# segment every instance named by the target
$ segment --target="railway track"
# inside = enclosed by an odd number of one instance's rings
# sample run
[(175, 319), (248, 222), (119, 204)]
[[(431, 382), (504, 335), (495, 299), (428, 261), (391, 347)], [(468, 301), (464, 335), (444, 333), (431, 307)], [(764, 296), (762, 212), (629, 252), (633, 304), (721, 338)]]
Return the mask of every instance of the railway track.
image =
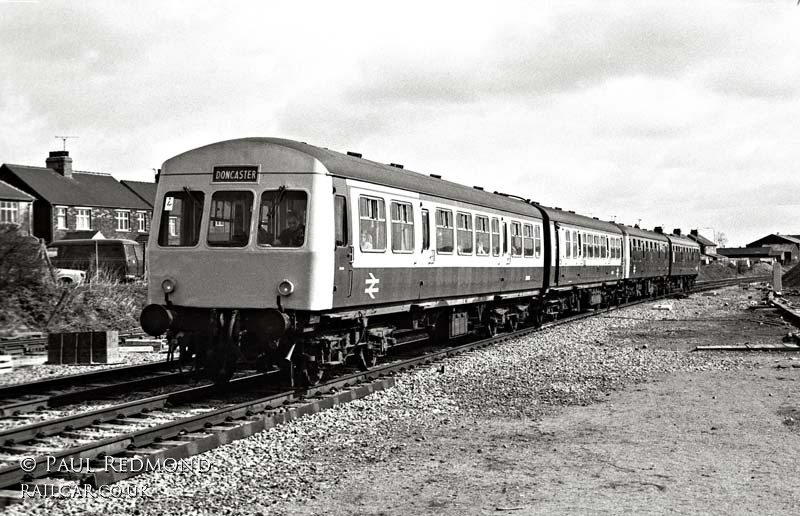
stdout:
[[(7, 488), (24, 485), (57, 485), (66, 481), (98, 487), (119, 481), (156, 468), (166, 460), (189, 457), (293, 419), (344, 403), (393, 386), (395, 374), (422, 365), (431, 364), (462, 353), (515, 339), (539, 330), (531, 327), (485, 339), (441, 349), (418, 356), (392, 360), (362, 372), (350, 373), (304, 391), (286, 390), (275, 391), (269, 385), (268, 374), (248, 375), (232, 381), (226, 393), (210, 385), (200, 386), (39, 423), (0, 431), (0, 488), (7, 503), (19, 498), (20, 491)], [(652, 301), (659, 298), (647, 298), (621, 306), (592, 311), (546, 323), (543, 330), (621, 308)], [(764, 277), (706, 282), (696, 285), (695, 292), (744, 283), (762, 281)], [(54, 471), (53, 464), (73, 464), (81, 467)]]
[[(47, 354), (47, 350), (48, 336), (41, 337), (0, 340), (0, 354), (17, 357), (25, 355)], [(123, 340), (128, 338), (145, 336), (144, 332), (133, 330), (122, 332), (119, 333), (119, 338)]]
[(25, 413), (48, 408), (53, 408), (76, 403), (91, 399), (97, 399), (142, 389), (165, 385), (178, 379), (181, 373), (169, 370), (174, 366), (171, 362), (162, 361), (131, 366), (112, 368), (80, 374), (61, 376), (33, 382), (0, 386), (0, 417), (18, 416)]

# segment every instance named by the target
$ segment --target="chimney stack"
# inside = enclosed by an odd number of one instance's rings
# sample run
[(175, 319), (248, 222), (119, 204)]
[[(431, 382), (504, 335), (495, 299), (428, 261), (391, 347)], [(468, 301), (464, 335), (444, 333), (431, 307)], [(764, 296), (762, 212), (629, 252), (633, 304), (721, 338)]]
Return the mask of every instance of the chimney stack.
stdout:
[(681, 234), (681, 230), (680, 228), (677, 228), (673, 229), (673, 234), (677, 236), (680, 236)]
[(697, 229), (694, 229), (690, 230), (690, 232), (691, 235), (696, 237), (699, 236), (698, 230)]
[(663, 234), (663, 227), (659, 226), (655, 226), (657, 227), (654, 227), (654, 232), (656, 233)]
[(72, 158), (69, 157), (69, 151), (51, 151), (48, 158), (46, 160), (46, 167), (51, 169), (67, 178), (72, 178)]

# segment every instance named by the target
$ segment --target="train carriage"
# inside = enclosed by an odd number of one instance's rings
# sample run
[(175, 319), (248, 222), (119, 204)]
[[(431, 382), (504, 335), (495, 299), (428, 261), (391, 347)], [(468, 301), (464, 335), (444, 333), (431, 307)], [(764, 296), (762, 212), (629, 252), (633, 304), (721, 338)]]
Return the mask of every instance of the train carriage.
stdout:
[(650, 231), (634, 227), (619, 225), (624, 234), (625, 265), (624, 274), (626, 280), (624, 284), (624, 298), (630, 298), (640, 296), (647, 296), (665, 292), (669, 284), (669, 242), (660, 227)]
[(151, 335), (170, 330), (216, 379), (232, 375), (234, 357), (241, 354), (301, 355), (305, 370), (324, 364), (337, 364), (354, 355), (367, 363), (393, 345), (436, 334), (454, 338), (483, 327), (490, 333), (503, 326), (513, 327), (537, 311), (529, 305), (543, 290), (547, 251), (541, 210), (530, 204), (409, 171), (293, 141), (267, 138), (251, 138), (217, 143), (188, 152), (164, 162), (160, 173), (154, 226), (159, 230), (147, 249), (150, 260), (149, 304), (142, 313), (142, 325)]
[(698, 242), (681, 235), (678, 230), (674, 230), (672, 234), (667, 236), (670, 248), (669, 267), (669, 273), (672, 284), (672, 288), (688, 288), (693, 285), (699, 270), (700, 256), (700, 248)]
[[(349, 361), (365, 368), (394, 346), (435, 337), (447, 339), (473, 333), (492, 334), (504, 328), (513, 329), (522, 322), (540, 323), (543, 317), (619, 301), (624, 295), (623, 282), (641, 283), (643, 278), (626, 271), (631, 230), (508, 195), (445, 181), (439, 176), (418, 174), (393, 163), (388, 165), (290, 140), (270, 138), (246, 138), (207, 145), (167, 160), (161, 169), (153, 221), (155, 237), (149, 240), (149, 304), (140, 315), (143, 329), (153, 335), (167, 334), (183, 360), (193, 359), (195, 366), (216, 381), (228, 380), (240, 359), (286, 368), (295, 384), (315, 383), (326, 369)], [(675, 239), (671, 270), (690, 278), (695, 257), (684, 239)]]

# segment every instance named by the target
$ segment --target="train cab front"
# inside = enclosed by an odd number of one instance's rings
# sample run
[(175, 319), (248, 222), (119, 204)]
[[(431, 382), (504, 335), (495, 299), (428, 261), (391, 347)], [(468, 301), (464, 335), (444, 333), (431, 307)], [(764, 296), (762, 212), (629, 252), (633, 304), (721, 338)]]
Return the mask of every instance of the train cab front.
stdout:
[(179, 350), (181, 361), (189, 361), (217, 382), (228, 380), (242, 360), (251, 361), (264, 356), (275, 357), (283, 341), (297, 324), (298, 314), (330, 306), (330, 300), (316, 299), (321, 288), (331, 289), (333, 264), (321, 263), (332, 259), (333, 238), (326, 223), (333, 209), (330, 178), (296, 156), (294, 162), (268, 145), (254, 146), (234, 140), (192, 151), (165, 162), (160, 176), (157, 198), (158, 205), (153, 218), (153, 233), (148, 246), (148, 305), (143, 310), (140, 319), (142, 327), (149, 335), (168, 335), (172, 350)]

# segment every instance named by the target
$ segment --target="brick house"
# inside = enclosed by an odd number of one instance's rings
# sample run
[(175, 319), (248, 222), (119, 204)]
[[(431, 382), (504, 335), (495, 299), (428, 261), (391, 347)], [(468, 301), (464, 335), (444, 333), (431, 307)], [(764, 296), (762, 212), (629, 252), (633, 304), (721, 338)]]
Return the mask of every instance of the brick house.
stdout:
[(33, 197), (32, 234), (48, 242), (73, 237), (77, 234), (100, 234), (105, 238), (122, 238), (142, 241), (149, 232), (153, 206), (107, 173), (72, 171), (72, 160), (67, 151), (53, 151), (46, 161), (46, 167), (6, 164), (0, 165), (0, 180)]
[[(153, 210), (155, 202), (157, 186), (156, 182), (145, 182), (122, 180), (121, 183), (148, 204), (151, 215)], [(147, 240), (149, 236), (149, 232), (148, 233), (140, 234), (136, 239), (145, 249), (147, 244)], [(150, 220), (148, 216), (148, 221)]]
[(707, 264), (711, 261), (719, 260), (720, 256), (717, 252), (717, 243), (714, 242), (700, 234), (697, 229), (692, 229), (688, 237), (699, 244), (701, 251), (701, 261), (706, 264)]
[(18, 226), (19, 230), (22, 234), (28, 235), (32, 235), (32, 206), (35, 199), (34, 197), (4, 182), (0, 181), (0, 224), (12, 224)]

